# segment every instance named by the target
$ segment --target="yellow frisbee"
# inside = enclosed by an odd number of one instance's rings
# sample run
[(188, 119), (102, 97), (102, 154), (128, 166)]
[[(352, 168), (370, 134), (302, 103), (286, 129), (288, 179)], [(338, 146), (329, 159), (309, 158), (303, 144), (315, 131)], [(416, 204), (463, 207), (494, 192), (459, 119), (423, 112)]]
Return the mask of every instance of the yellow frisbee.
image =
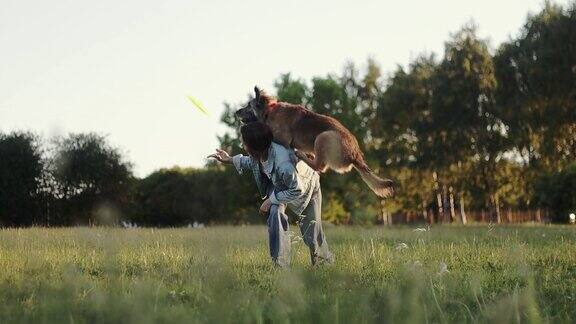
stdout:
[(209, 115), (209, 113), (208, 111), (200, 101), (195, 98), (191, 96), (187, 96), (187, 97), (193, 104), (196, 108), (206, 115)]

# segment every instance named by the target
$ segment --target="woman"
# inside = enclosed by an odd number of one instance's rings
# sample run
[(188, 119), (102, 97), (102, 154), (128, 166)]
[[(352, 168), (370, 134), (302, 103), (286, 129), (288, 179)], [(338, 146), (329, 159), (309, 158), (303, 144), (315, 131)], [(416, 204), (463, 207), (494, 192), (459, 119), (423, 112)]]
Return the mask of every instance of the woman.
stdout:
[(286, 206), (300, 217), (299, 226), (305, 243), (310, 249), (311, 260), (313, 265), (324, 262), (332, 263), (334, 258), (328, 247), (321, 225), (321, 210), (322, 198), (318, 174), (303, 162), (299, 162), (293, 151), (273, 142), (272, 132), (268, 126), (260, 122), (254, 122), (242, 126), (240, 130), (242, 143), (245, 150), (249, 155), (245, 156), (241, 154), (231, 157), (224, 150), (216, 149), (217, 153), (208, 156), (226, 164), (233, 164), (241, 175), (244, 170), (252, 170), (260, 193), (264, 200), (260, 208), (261, 213), (268, 216), (269, 245), (272, 261), (279, 266), (288, 266), (290, 262), (290, 238), (288, 234), (288, 218), (285, 212)]

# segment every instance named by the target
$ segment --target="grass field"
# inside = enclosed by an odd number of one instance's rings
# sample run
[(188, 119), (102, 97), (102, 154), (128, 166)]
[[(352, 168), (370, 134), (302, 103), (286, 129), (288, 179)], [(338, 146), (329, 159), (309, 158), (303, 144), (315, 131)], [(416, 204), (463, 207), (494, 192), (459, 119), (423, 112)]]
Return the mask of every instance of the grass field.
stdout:
[(416, 231), (408, 227), (327, 227), (328, 241), (337, 258), (334, 266), (311, 268), (307, 249), (296, 234), (292, 269), (282, 270), (272, 267), (268, 256), (265, 226), (219, 227), (203, 229), (120, 229), (98, 228), (46, 229), (0, 229), (0, 322), (70, 323), (97, 322), (119, 323), (176, 322), (309, 322), (320, 323), (393, 322), (397, 323), (438, 322), (574, 322), (576, 318), (576, 228), (557, 226), (477, 227), (433, 227), (427, 231)]

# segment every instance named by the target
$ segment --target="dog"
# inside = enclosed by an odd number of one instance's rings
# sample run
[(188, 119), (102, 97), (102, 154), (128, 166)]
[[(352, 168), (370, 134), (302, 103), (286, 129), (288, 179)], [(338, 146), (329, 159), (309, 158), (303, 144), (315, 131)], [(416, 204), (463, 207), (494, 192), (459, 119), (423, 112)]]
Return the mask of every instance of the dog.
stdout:
[(280, 102), (257, 87), (254, 87), (255, 98), (249, 101), (246, 106), (236, 111), (235, 115), (244, 123), (259, 121), (268, 125), (272, 130), (274, 141), (288, 148), (295, 149), (296, 155), (313, 169), (322, 173), (330, 169), (340, 173), (345, 173), (354, 168), (358, 171), (362, 179), (376, 195), (382, 198), (389, 198), (393, 196), (395, 184), (392, 180), (380, 178), (369, 168), (365, 161), (363, 152), (361, 151), (357, 140), (352, 133), (337, 120), (331, 117), (313, 112), (300, 105), (296, 105), (284, 102)]

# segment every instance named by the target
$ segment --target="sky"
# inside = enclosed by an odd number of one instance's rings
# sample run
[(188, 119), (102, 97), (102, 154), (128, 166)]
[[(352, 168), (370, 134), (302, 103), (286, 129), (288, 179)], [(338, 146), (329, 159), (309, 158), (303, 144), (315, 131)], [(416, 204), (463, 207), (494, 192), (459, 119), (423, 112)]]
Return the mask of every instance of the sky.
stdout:
[[(298, 1), (253, 0), (167, 1), (0, 0), (0, 133), (16, 130), (34, 131), (47, 140), (73, 132), (95, 132), (106, 135), (109, 142), (120, 149), (134, 166), (135, 175), (143, 177), (158, 169), (178, 165), (182, 167), (203, 167), (206, 158), (218, 145), (217, 137), (227, 130), (218, 120), (225, 102), (238, 105), (246, 101), (255, 84), (272, 92), (274, 82), (283, 72), (310, 81), (312, 77), (340, 74), (346, 62), (352, 61), (361, 69), (369, 58), (374, 58), (387, 76), (398, 65), (404, 66), (420, 54), (433, 52), (441, 56), (445, 41), (464, 24), (472, 20), (479, 26), (479, 36), (489, 40), (492, 49), (518, 33), (528, 14), (538, 12), (544, 4), (539, 0), (423, 0), (385, 1), (367, 0), (341, 1), (333, 0)], [(190, 95), (198, 99), (211, 113), (203, 116), (186, 98)], [(570, 0), (555, 2), (566, 5)]]

